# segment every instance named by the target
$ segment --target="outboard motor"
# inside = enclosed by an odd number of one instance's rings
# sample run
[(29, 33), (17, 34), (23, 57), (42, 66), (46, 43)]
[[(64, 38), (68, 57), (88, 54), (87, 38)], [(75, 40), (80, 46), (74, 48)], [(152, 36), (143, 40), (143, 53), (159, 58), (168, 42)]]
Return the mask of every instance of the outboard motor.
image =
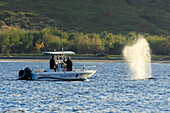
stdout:
[(32, 78), (31, 69), (28, 67), (27, 66), (24, 70), (20, 70), (19, 73), (19, 80), (32, 80)]
[(20, 78), (24, 73), (24, 70), (20, 70), (18, 74)]

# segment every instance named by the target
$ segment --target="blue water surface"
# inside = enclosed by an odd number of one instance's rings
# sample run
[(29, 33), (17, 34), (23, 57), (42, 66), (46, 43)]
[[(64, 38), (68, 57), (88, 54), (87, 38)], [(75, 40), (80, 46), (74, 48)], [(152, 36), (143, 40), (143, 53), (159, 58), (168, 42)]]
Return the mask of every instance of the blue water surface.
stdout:
[(97, 71), (89, 80), (85, 81), (36, 81), (16, 80), (18, 76), (18, 71), (26, 67), (30, 67), (32, 69), (37, 69), (48, 68), (49, 64), (46, 62), (0, 62), (0, 112), (20, 113), (21, 112), (32, 113), (36, 112), (55, 113), (55, 112), (59, 113), (64, 112), (64, 113), (77, 112), (89, 112), (108, 113), (131, 112), (170, 112), (170, 64), (161, 63), (152, 63), (152, 77), (155, 77), (157, 79), (149, 79), (141, 80), (131, 79), (131, 75), (129, 71), (128, 63), (104, 63), (100, 62), (74, 63), (74, 68), (80, 68), (85, 67), (86, 69), (95, 70)]

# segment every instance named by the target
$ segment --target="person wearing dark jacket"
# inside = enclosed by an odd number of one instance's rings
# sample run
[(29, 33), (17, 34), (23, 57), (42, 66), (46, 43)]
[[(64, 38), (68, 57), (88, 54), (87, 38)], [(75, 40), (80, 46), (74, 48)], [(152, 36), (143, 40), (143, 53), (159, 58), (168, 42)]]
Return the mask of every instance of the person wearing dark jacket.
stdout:
[(68, 71), (72, 71), (72, 61), (71, 61), (69, 56), (68, 55), (67, 60), (66, 62), (64, 58), (63, 62), (66, 64), (67, 70)]
[(56, 68), (57, 66), (55, 62), (54, 56), (53, 55), (51, 60), (50, 58), (50, 69), (54, 69), (55, 72), (56, 70)]

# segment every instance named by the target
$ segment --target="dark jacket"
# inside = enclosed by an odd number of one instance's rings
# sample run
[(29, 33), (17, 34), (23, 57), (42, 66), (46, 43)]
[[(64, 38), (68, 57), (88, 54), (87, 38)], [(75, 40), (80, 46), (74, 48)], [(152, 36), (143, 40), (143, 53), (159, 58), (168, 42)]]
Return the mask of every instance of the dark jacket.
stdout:
[(72, 61), (70, 60), (64, 61), (66, 64), (67, 69), (71, 71), (72, 69)]
[(54, 69), (55, 67), (53, 66), (56, 66), (55, 61), (56, 60), (52, 59), (50, 61), (50, 69)]

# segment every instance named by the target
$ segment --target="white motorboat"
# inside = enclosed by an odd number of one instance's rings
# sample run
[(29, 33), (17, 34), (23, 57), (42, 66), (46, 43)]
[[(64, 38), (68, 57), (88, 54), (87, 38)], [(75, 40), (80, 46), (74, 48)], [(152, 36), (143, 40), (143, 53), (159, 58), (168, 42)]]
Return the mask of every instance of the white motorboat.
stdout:
[(75, 54), (74, 52), (70, 51), (60, 51), (58, 52), (44, 52), (41, 54), (46, 55), (51, 55), (55, 56), (55, 59), (57, 59), (57, 63), (56, 63), (58, 68), (56, 70), (50, 69), (34, 70), (29, 69), (29, 67), (25, 68), (25, 70), (20, 70), (19, 75), (19, 79), (22, 80), (28, 79), (35, 80), (85, 80), (91, 77), (92, 77), (92, 75), (97, 71), (91, 70), (78, 69), (74, 69), (71, 71), (66, 71), (66, 69), (63, 62), (62, 62), (65, 54), (66, 55)]

